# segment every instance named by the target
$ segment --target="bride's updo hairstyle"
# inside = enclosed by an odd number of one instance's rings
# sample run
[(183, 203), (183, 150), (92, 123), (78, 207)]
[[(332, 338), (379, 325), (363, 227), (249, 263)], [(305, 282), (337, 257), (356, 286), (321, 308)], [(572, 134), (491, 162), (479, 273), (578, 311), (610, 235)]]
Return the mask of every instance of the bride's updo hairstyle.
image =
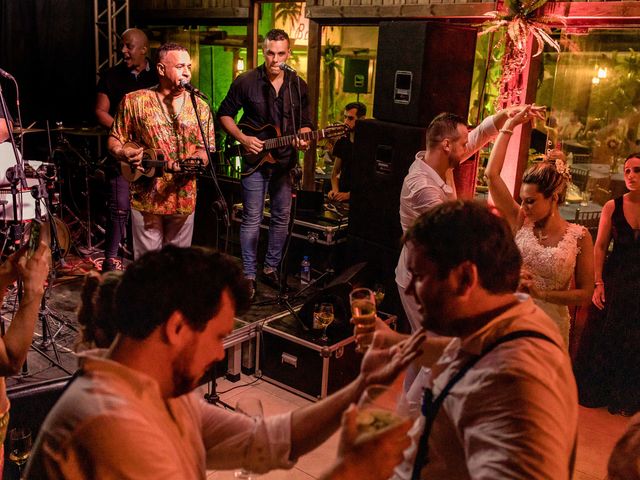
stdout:
[(565, 161), (565, 157), (563, 152), (559, 150), (550, 150), (544, 160), (533, 165), (526, 170), (523, 176), (522, 183), (527, 184), (533, 184), (537, 186), (538, 190), (545, 198), (550, 198), (553, 194), (557, 195), (558, 204), (564, 202), (568, 185), (571, 181), (571, 175)]

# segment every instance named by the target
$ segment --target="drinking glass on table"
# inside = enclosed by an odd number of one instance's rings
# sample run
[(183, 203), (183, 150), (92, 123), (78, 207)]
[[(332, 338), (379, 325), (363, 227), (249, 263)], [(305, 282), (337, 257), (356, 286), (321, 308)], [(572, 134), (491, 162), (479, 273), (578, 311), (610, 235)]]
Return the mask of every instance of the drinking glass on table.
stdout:
[(383, 284), (378, 283), (374, 285), (374, 290), (373, 288), (376, 307), (379, 307), (383, 300), (384, 300), (385, 294), (385, 288)]
[(20, 472), (20, 476), (22, 476), (22, 469), (29, 457), (32, 446), (32, 438), (30, 429), (23, 427), (18, 427), (10, 430), (9, 433), (10, 451), (9, 456), (9, 460), (17, 465)]
[(314, 312), (315, 322), (320, 328), (323, 328), (323, 333), (320, 340), (324, 342), (328, 342), (327, 332), (327, 328), (334, 320), (334, 306), (330, 303), (321, 303), (318, 307), (318, 309)]
[(352, 291), (349, 297), (353, 321), (357, 328), (358, 332), (358, 345), (356, 350), (362, 353), (366, 351), (372, 342), (375, 330), (376, 314), (376, 305), (374, 292), (367, 288), (359, 288)]
[(359, 436), (364, 435), (371, 434), (388, 427), (395, 425), (404, 421), (407, 417), (398, 413), (398, 404), (402, 393), (396, 388), (384, 385), (371, 385), (365, 389), (358, 402), (358, 413), (356, 419), (356, 425)]
[[(261, 401), (257, 398), (251, 397), (243, 397), (238, 400), (236, 404), (235, 411), (251, 418), (258, 422), (263, 416), (263, 409)], [(234, 479), (251, 480), (258, 478), (259, 474), (254, 473), (241, 467), (234, 472)]]

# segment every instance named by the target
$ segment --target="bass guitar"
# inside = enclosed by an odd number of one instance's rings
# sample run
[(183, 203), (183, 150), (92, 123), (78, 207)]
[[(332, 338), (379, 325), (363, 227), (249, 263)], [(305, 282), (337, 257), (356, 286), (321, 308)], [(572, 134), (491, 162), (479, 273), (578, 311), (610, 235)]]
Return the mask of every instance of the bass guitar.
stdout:
[(261, 128), (257, 128), (242, 123), (237, 125), (245, 135), (254, 136), (264, 141), (264, 146), (262, 150), (256, 154), (248, 152), (245, 147), (238, 143), (228, 146), (225, 155), (228, 157), (242, 157), (246, 170), (241, 173), (242, 176), (247, 176), (253, 173), (264, 164), (274, 164), (278, 162), (271, 154), (271, 150), (291, 145), (297, 139), (308, 141), (339, 137), (345, 135), (350, 131), (349, 127), (343, 124), (335, 124), (319, 130), (291, 135), (281, 136), (280, 132), (278, 127), (268, 124)]
[[(143, 153), (143, 157), (139, 168), (125, 161), (120, 161), (120, 168), (122, 176), (130, 183), (135, 182), (143, 178), (162, 177), (165, 173), (184, 174), (200, 174), (205, 172), (205, 166), (200, 158), (188, 158), (178, 162), (180, 169), (179, 171), (168, 170), (168, 163), (163, 152), (158, 149), (148, 148), (144, 148)], [(142, 147), (134, 142), (127, 142), (123, 147), (140, 148)]]

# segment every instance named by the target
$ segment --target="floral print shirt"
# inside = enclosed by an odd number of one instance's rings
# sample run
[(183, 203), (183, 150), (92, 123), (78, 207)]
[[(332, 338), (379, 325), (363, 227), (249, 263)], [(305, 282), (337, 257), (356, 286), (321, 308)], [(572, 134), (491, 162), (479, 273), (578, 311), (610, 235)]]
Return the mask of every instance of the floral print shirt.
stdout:
[[(170, 116), (162, 106), (157, 91), (153, 88), (129, 93), (123, 98), (113, 124), (110, 134), (122, 143), (133, 142), (145, 147), (162, 150), (167, 160), (180, 161), (194, 156), (196, 149), (204, 147), (192, 102), (185, 92), (182, 106), (176, 114)], [(142, 212), (164, 215), (178, 214), (187, 215), (194, 212), (196, 199), (196, 180), (194, 175), (166, 173), (162, 177), (142, 178), (130, 185), (131, 197), (131, 207)], [(209, 108), (203, 100), (196, 98), (199, 114), (208, 138), (209, 147), (213, 149), (215, 145), (213, 121)]]

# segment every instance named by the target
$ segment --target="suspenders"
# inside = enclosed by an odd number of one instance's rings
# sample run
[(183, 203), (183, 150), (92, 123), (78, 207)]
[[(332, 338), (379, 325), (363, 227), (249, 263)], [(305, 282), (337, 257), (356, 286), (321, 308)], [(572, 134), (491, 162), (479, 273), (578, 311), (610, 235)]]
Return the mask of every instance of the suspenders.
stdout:
[[(557, 345), (551, 338), (539, 332), (530, 330), (518, 330), (510, 333), (498, 339), (483, 350), (481, 354), (475, 357), (465, 364), (449, 381), (438, 396), (434, 398), (431, 389), (425, 389), (422, 406), (422, 413), (425, 418), (425, 425), (419, 441), (411, 480), (419, 480), (422, 469), (428, 462), (428, 439), (436, 416), (446, 397), (455, 384), (482, 358), (488, 354), (495, 348), (504, 343), (521, 338), (537, 338), (551, 343)], [(574, 466), (577, 443), (577, 437), (575, 438), (569, 466), (570, 478), (571, 478)]]

